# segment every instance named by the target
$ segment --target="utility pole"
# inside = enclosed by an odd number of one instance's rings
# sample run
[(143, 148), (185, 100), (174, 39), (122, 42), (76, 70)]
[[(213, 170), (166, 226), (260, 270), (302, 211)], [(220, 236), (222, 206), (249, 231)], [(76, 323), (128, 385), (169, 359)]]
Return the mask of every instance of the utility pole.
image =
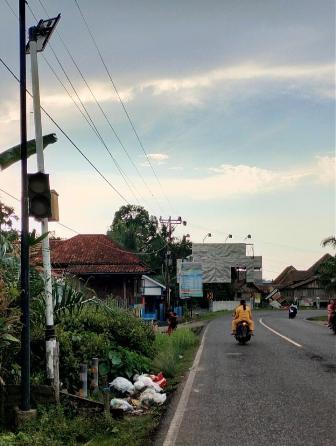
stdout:
[[(37, 56), (37, 52), (43, 51), (60, 18), (60, 14), (57, 17), (45, 20), (40, 20), (37, 26), (29, 27), (29, 41), (27, 47), (27, 52), (31, 57), (31, 71), (32, 79), (33, 101), (37, 162), (38, 172), (45, 173), (44, 162), (43, 145), (41, 115), (38, 67)], [(42, 242), (42, 252), (44, 276), (45, 298), (46, 310), (45, 314), (46, 318), (46, 328), (45, 332), (46, 344), (46, 365), (47, 377), (57, 388), (59, 384), (54, 382), (54, 353), (56, 350), (56, 339), (54, 326), (53, 309), (51, 268), (48, 223), (48, 218), (41, 218), (41, 234), (46, 235)]]
[(20, 58), (20, 122), (21, 144), (21, 236), (21, 300), (22, 320), (21, 347), (21, 410), (26, 411), (30, 411), (30, 334), (29, 279), (29, 250), (28, 235), (29, 227), (28, 204), (28, 196), (27, 191), (28, 187), (27, 174), (27, 136), (26, 113), (26, 64), (25, 43), (26, 39), (25, 34), (26, 21), (25, 12), (25, 0), (19, 0), (19, 36)]
[(170, 259), (171, 253), (170, 248), (172, 241), (172, 234), (174, 229), (176, 225), (180, 225), (181, 224), (185, 226), (188, 225), (186, 221), (182, 220), (182, 216), (175, 219), (170, 216), (166, 220), (160, 216), (159, 220), (162, 226), (166, 226), (168, 230), (168, 234), (167, 247), (165, 259), (165, 275), (166, 297), (166, 305), (168, 309), (171, 305), (170, 286), (170, 280), (169, 267), (171, 264), (171, 257)]

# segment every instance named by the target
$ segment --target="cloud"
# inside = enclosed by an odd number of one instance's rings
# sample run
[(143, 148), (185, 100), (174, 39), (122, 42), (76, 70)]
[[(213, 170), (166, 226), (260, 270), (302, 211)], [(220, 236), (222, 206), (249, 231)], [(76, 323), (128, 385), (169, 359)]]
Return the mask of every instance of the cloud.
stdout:
[(147, 156), (148, 160), (146, 159), (147, 160), (142, 163), (141, 162), (141, 166), (146, 167), (150, 167), (150, 162), (153, 162), (153, 160), (155, 164), (160, 165), (165, 164), (165, 163), (169, 158), (170, 157), (166, 154), (162, 153), (148, 153)]
[[(99, 82), (95, 81), (93, 82), (87, 81), (97, 101), (101, 103), (108, 102), (119, 102), (119, 99), (109, 82)], [(48, 107), (65, 107), (73, 104), (72, 100), (66, 92), (56, 92), (51, 94), (49, 90), (41, 94), (41, 102)], [(84, 104), (96, 103), (94, 98), (86, 87), (76, 88), (78, 96)], [(134, 92), (132, 87), (118, 91), (119, 95), (123, 102), (128, 102), (134, 99)], [(74, 92), (71, 89), (67, 89), (77, 104), (81, 106), (79, 101)]]
[(148, 156), (149, 159), (152, 160), (160, 162), (167, 160), (170, 157), (166, 154), (162, 153), (149, 153)]
[(315, 175), (318, 182), (324, 184), (329, 184), (327, 183), (335, 184), (336, 176), (336, 156), (316, 156), (316, 163), (314, 169)]
[[(245, 64), (223, 67), (177, 78), (167, 78), (149, 79), (144, 82), (120, 88), (119, 93), (120, 97), (125, 103), (141, 99), (142, 95), (164, 96), (172, 99), (175, 103), (200, 107), (207, 96), (202, 97), (207, 91), (220, 87), (227, 96), (231, 95), (240, 97), (243, 89), (245, 99), (255, 91), (265, 93), (264, 89), (259, 88), (266, 82), (273, 82), (282, 83), (282, 91), (288, 91), (293, 94), (299, 90), (306, 95), (312, 95), (319, 98), (328, 99), (334, 98), (334, 78), (335, 70), (333, 64), (311, 65), (269, 65), (245, 63)], [(50, 87), (41, 91), (41, 104), (47, 108), (52, 114), (57, 110), (64, 110), (73, 106), (73, 101), (66, 92), (55, 84), (58, 88), (51, 92)], [(119, 99), (112, 87), (110, 82), (103, 82), (90, 79), (88, 82), (97, 100), (101, 103), (118, 103)], [(18, 120), (18, 100), (13, 100), (12, 94), (3, 100), (0, 109), (0, 123), (5, 124)], [(82, 86), (77, 89), (78, 96), (85, 105), (94, 104), (95, 100), (86, 87)], [(81, 107), (79, 102), (72, 90), (68, 88), (75, 102)]]
[(201, 175), (197, 178), (179, 178), (172, 180), (166, 180), (166, 189), (175, 197), (187, 196), (195, 201), (229, 199), (232, 198), (243, 198), (254, 195), (264, 195), (272, 191), (291, 190), (297, 186), (302, 185), (306, 182), (326, 185), (333, 184), (335, 180), (335, 157), (329, 156), (317, 156), (314, 161), (304, 166), (298, 168), (279, 170), (261, 168), (257, 166), (224, 164), (208, 169), (208, 173)]
[(141, 89), (151, 89), (154, 95), (160, 95), (170, 93), (179, 93), (185, 95), (186, 102), (200, 102), (196, 95), (192, 96), (192, 91), (198, 91), (215, 87), (218, 83), (226, 83), (225, 88), (234, 88), (244, 82), (252, 81), (257, 82), (268, 81), (287, 82), (290, 89), (302, 87), (309, 90), (322, 97), (333, 98), (334, 94), (333, 86), (334, 68), (333, 64), (315, 65), (288, 65), (272, 66), (253, 64), (244, 64), (236, 66), (222, 67), (199, 74), (178, 78), (167, 78), (150, 80), (142, 84)]
[[(241, 200), (241, 203), (253, 196), (265, 197), (269, 192), (280, 191), (286, 193), (289, 198), (292, 191), (299, 186), (304, 188), (306, 184), (314, 184), (318, 187), (329, 187), (335, 183), (335, 156), (317, 156), (307, 164), (297, 168), (271, 169), (262, 168), (257, 166), (223, 164), (206, 170), (200, 169), (198, 178), (187, 178), (179, 173), (173, 178), (160, 178), (165, 193), (172, 202), (193, 202), (200, 205), (216, 203), (216, 207), (222, 200)], [(60, 218), (62, 223), (82, 233), (104, 232), (112, 222), (114, 211), (124, 204), (116, 194), (92, 171), (76, 172), (62, 171), (50, 169), (51, 185), (59, 194)], [(20, 166), (16, 165), (0, 173), (0, 187), (16, 197), (20, 197), (20, 184), (18, 180), (20, 173)], [(156, 206), (153, 196), (139, 179), (131, 176), (131, 181), (136, 187), (137, 194), (150, 213), (157, 214), (158, 210), (147, 206), (147, 203)], [(148, 186), (158, 199), (162, 198), (157, 189), (157, 182), (150, 173), (145, 179)], [(14, 207), (20, 216), (20, 204), (0, 191), (0, 200)], [(108, 175), (109, 179), (118, 190), (122, 191), (124, 187), (122, 179), (115, 175)], [(59, 235), (70, 236), (74, 234), (53, 222), (50, 229), (56, 230)], [(133, 203), (133, 197), (126, 195), (129, 201)], [(38, 228), (33, 220), (30, 225)], [(33, 165), (36, 160), (30, 160)]]

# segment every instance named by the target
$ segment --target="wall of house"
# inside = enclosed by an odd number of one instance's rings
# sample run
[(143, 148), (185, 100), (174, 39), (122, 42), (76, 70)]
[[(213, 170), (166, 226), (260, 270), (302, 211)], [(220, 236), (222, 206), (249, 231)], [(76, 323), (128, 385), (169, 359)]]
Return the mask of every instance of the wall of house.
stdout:
[(209, 310), (212, 312), (220, 311), (225, 310), (233, 311), (239, 304), (239, 301), (211, 301), (210, 303)]
[(88, 286), (92, 288), (102, 300), (110, 296), (116, 299), (119, 305), (123, 307), (131, 306), (135, 304), (135, 295), (139, 292), (141, 283), (141, 276), (125, 275), (93, 275), (89, 277)]

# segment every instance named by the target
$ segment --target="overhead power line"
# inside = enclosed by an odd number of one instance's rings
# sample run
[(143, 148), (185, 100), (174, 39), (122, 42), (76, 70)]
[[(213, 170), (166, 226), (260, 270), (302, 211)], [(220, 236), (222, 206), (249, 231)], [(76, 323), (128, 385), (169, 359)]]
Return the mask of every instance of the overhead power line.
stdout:
[(88, 31), (94, 45), (98, 53), (100, 59), (104, 67), (110, 81), (121, 105), (128, 120), (135, 136), (146, 158), (153, 173), (168, 204), (171, 208), (172, 206), (164, 190), (161, 182), (156, 172), (146, 151), (129, 113), (126, 108), (125, 104), (120, 95), (115, 83), (107, 66), (100, 50), (98, 46), (97, 42), (83, 13), (79, 5), (77, 0), (74, 0), (79, 12), (86, 27)]
[[(140, 171), (134, 162), (127, 149), (111, 122), (107, 114), (101, 105), (89, 84), (86, 79), (83, 73), (71, 52), (69, 48), (62, 37), (59, 31), (56, 30), (56, 34), (57, 34), (65, 50), (79, 74), (90, 93), (100, 111), (104, 117), (107, 123), (124, 152), (148, 191), (153, 198), (156, 202), (161, 212), (164, 212), (159, 202), (147, 183), (143, 177)], [(45, 13), (49, 16), (49, 14), (45, 6), (41, 0), (38, 0), (41, 6)], [(57, 61), (55, 53), (51, 46), (50, 46), (53, 53)], [(63, 70), (62, 64), (58, 61), (60, 65), (62, 70)]]
[[(121, 249), (117, 247), (113, 248), (121, 252), (124, 252), (135, 255), (148, 255), (155, 254), (161, 251), (167, 247), (168, 243), (167, 241), (162, 247), (156, 250), (148, 252), (137, 252), (129, 251), (125, 249)], [(55, 223), (77, 234), (78, 235), (82, 235), (79, 231), (72, 228), (60, 222), (56, 222), (53, 223)], [(2, 192), (19, 202), (20, 202), (20, 200), (5, 190), (1, 188), (0, 187), (0, 192)], [(100, 246), (108, 246), (107, 244), (100, 242), (98, 242)]]
[[(133, 196), (138, 203), (140, 201), (134, 191), (134, 187), (131, 183), (126, 174), (121, 167), (116, 159), (113, 155), (110, 150), (93, 120), (85, 105), (81, 99), (78, 93), (71, 80), (58, 57), (51, 44), (48, 44), (58, 64), (69, 83), (77, 99), (82, 106), (83, 111), (79, 106), (74, 99), (46, 57), (42, 53), (42, 56), (49, 68), (68, 95), (76, 107), (85, 119), (87, 123), (103, 145), (111, 158), (114, 164), (124, 180), (126, 185)], [(28, 3), (28, 8), (35, 20), (38, 22), (38, 20), (34, 12)]]
[[(120, 198), (128, 204), (130, 204), (128, 201), (110, 181), (106, 177), (95, 165), (84, 153), (78, 146), (55, 120), (46, 110), (42, 105), (41, 109), (50, 120), (58, 129), (65, 137), (71, 144), (81, 155), (91, 166), (98, 174), (114, 191)], [(0, 61), (6, 69), (16, 80), (19, 84), (20, 80), (11, 69), (0, 56)], [(26, 91), (31, 98), (33, 98), (33, 96), (27, 88)]]

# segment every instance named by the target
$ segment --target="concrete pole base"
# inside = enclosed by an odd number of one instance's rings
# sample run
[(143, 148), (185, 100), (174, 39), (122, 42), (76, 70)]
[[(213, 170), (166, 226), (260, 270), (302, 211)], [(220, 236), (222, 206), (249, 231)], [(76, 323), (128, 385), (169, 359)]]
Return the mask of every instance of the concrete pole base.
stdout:
[(15, 420), (15, 425), (16, 429), (20, 430), (27, 422), (32, 420), (36, 418), (37, 416), (37, 411), (36, 409), (32, 409), (25, 411), (22, 410), (17, 407), (14, 408)]

